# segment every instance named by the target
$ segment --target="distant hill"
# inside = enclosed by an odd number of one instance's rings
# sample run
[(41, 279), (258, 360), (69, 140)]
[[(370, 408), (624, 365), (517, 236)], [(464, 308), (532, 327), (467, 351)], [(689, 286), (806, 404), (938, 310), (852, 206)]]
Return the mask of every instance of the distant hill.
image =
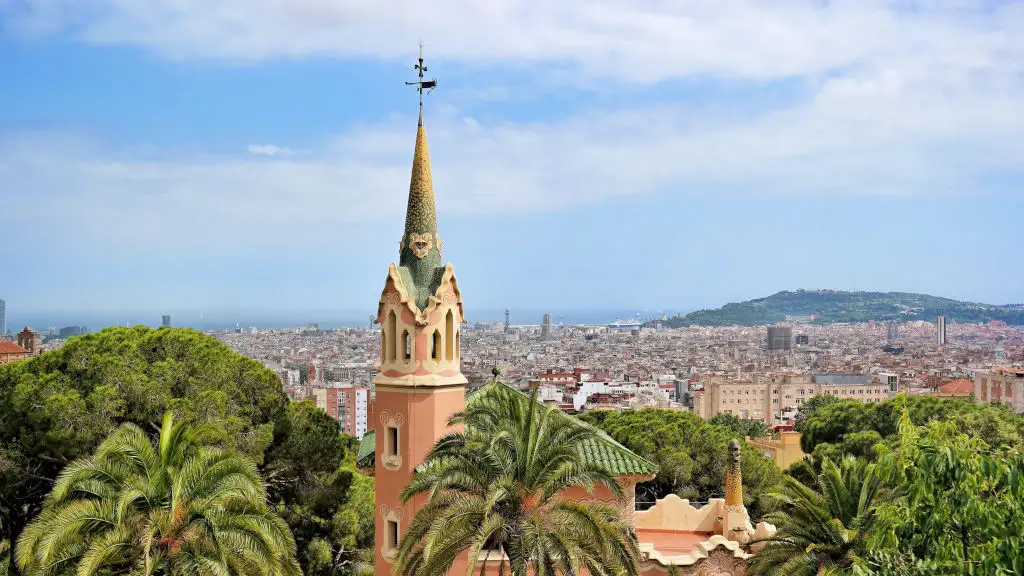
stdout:
[(728, 304), (715, 310), (699, 310), (683, 316), (675, 316), (662, 323), (670, 327), (699, 326), (758, 325), (771, 324), (796, 318), (813, 316), (813, 322), (819, 324), (895, 320), (900, 321), (933, 320), (941, 315), (958, 322), (983, 322), (998, 320), (1014, 325), (1024, 325), (1024, 309), (1011, 305), (992, 305), (961, 301), (922, 294), (895, 292), (852, 292), (828, 290), (798, 290), (780, 292), (764, 298)]

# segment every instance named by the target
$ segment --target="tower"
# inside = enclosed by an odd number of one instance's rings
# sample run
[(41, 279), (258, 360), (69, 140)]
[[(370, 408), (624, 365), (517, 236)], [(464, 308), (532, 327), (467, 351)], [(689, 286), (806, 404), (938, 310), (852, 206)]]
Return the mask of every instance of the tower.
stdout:
[(171, 325), (171, 316), (169, 315), (162, 315), (162, 326), (165, 327), (170, 327)]
[(7, 331), (6, 320), (6, 314), (5, 301), (2, 299), (0, 299), (0, 340), (5, 339)]
[(542, 325), (541, 330), (541, 334), (543, 338), (548, 338), (551, 334), (552, 322), (552, 318), (550, 313), (545, 313), (543, 317)]
[(26, 350), (32, 356), (39, 354), (38, 346), (39, 342), (39, 336), (30, 327), (26, 326), (17, 336), (17, 344)]
[[(399, 263), (390, 265), (374, 321), (381, 325), (381, 368), (373, 381), (376, 390), (375, 411), (375, 458), (376, 494), (375, 569), (378, 576), (391, 575), (398, 543), (415, 513), (425, 502), (426, 497), (421, 495), (403, 504), (398, 497), (437, 439), (449, 431), (448, 417), (464, 408), (466, 379), (460, 369), (460, 327), (464, 320), (462, 300), (451, 264), (442, 265), (442, 243), (438, 234), (430, 163), (423, 119), (422, 98), (412, 166), (404, 233), (399, 243)], [(435, 81), (423, 82), (423, 57), (416, 67), (420, 75), (419, 90), (434, 87)], [(465, 560), (458, 560), (455, 567), (465, 567)]]
[(936, 324), (937, 331), (936, 336), (936, 345), (941, 347), (946, 345), (946, 316), (938, 316)]

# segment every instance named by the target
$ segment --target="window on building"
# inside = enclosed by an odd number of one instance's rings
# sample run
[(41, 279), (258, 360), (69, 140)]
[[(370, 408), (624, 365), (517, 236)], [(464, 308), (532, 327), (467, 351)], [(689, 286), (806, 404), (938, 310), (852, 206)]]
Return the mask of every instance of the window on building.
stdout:
[(403, 358), (406, 360), (410, 360), (411, 358), (412, 347), (411, 336), (408, 331), (403, 331), (402, 337), (403, 343)]
[(455, 345), (454, 354), (457, 361), (460, 356), (460, 331), (457, 329), (455, 337)]
[(454, 316), (452, 311), (448, 310), (445, 321), (446, 337), (446, 344), (445, 357), (447, 361), (454, 361), (454, 337), (455, 333)]
[(387, 339), (387, 361), (392, 362), (397, 358), (397, 348), (398, 344), (397, 337), (397, 318), (395, 313), (392, 309), (388, 316), (387, 325), (385, 330), (385, 334)]
[(441, 337), (440, 331), (434, 330), (432, 338), (432, 350), (431, 355), (432, 359), (439, 362), (441, 358), (442, 338)]
[(398, 455), (399, 447), (399, 439), (398, 428), (389, 426), (387, 429), (387, 452), (389, 456), (394, 456)]
[(393, 520), (387, 520), (386, 541), (385, 545), (386, 549), (390, 551), (398, 549), (399, 539), (399, 525), (397, 521)]

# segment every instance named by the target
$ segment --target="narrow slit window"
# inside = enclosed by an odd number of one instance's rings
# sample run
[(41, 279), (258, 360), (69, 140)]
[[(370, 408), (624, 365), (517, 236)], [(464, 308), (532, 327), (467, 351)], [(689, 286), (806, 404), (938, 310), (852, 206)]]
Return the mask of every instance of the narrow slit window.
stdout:
[(452, 311), (448, 310), (446, 317), (446, 323), (445, 327), (446, 331), (446, 345), (445, 356), (446, 360), (450, 361), (454, 360), (454, 335), (455, 331), (454, 324), (454, 317)]
[(460, 351), (460, 331), (457, 331), (455, 337), (455, 349), (454, 351), (456, 361), (459, 359)]
[(386, 329), (387, 345), (387, 361), (391, 362), (395, 360), (397, 356), (397, 318), (393, 310), (388, 315), (388, 321)]
[(432, 359), (440, 362), (441, 358), (442, 338), (441, 337), (440, 331), (435, 330), (433, 333), (432, 342)]
[(399, 538), (399, 526), (397, 521), (392, 520), (388, 520), (387, 525), (386, 546), (388, 550), (394, 550), (398, 548)]
[(388, 439), (387, 448), (389, 456), (395, 456), (398, 454), (399, 446), (399, 442), (398, 427), (387, 427)]
[(412, 345), (411, 336), (408, 331), (403, 331), (403, 352), (405, 360), (410, 360), (412, 353)]

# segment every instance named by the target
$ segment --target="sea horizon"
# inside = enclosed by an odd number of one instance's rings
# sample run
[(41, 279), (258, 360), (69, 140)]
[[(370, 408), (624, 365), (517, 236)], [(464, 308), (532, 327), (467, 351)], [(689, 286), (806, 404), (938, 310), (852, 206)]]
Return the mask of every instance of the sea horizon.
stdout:
[[(83, 310), (45, 311), (16, 314), (8, 309), (7, 330), (15, 334), (27, 325), (36, 330), (57, 329), (74, 326), (85, 327), (92, 333), (107, 327), (144, 325), (154, 327), (161, 326), (163, 314), (171, 315), (171, 327), (188, 327), (203, 331), (211, 331), (253, 327), (267, 329), (301, 327), (316, 323), (322, 329), (353, 328), (368, 328), (373, 310), (221, 310), (208, 311), (192, 310), (171, 310), (167, 311), (139, 310), (87, 311)], [(594, 310), (572, 309), (509, 308), (510, 325), (541, 325), (544, 314), (551, 313), (553, 325), (603, 325), (618, 320), (648, 320), (680, 313), (684, 310), (639, 309), (617, 308)], [(505, 309), (466, 310), (468, 323), (505, 321)]]

